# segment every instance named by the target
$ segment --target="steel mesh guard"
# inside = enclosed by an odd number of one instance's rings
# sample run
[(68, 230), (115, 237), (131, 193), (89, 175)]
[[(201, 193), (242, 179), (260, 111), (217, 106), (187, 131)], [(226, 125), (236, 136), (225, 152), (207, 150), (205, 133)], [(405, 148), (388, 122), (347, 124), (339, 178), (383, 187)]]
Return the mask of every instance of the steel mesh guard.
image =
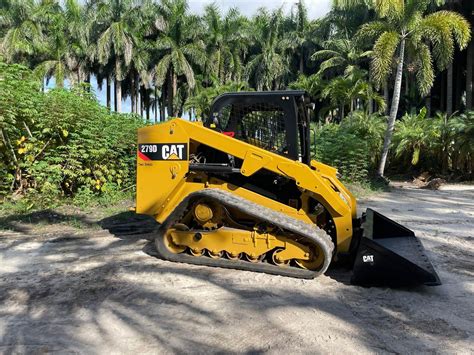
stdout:
[(283, 154), (287, 153), (287, 144), (285, 131), (285, 116), (282, 108), (268, 103), (262, 102), (250, 105), (244, 104), (234, 104), (224, 107), (219, 113), (219, 125), (223, 131), (234, 132), (234, 138), (241, 140), (256, 146), (279, 154)]

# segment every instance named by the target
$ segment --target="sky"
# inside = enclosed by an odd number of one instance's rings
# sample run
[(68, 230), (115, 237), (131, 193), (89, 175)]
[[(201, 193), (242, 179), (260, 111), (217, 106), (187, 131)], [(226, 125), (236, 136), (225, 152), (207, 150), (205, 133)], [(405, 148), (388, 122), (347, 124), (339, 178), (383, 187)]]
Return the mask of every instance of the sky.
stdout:
[[(281, 6), (287, 14), (291, 11), (291, 7), (297, 2), (295, 1), (288, 0), (214, 0), (216, 1), (209, 0), (188, 0), (189, 5), (191, 12), (198, 13), (202, 13), (205, 6), (214, 2), (225, 13), (229, 8), (236, 7), (245, 15), (250, 16), (256, 13), (257, 9), (261, 7), (265, 7), (269, 9), (275, 9)], [(324, 15), (329, 11), (331, 0), (304, 0), (308, 11), (309, 16), (312, 20), (318, 18)]]

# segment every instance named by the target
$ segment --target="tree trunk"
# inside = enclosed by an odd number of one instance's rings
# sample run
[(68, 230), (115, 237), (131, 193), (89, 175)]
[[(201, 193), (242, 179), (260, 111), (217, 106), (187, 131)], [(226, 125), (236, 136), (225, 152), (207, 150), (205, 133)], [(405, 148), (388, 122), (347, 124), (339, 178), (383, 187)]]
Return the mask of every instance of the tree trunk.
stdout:
[(145, 89), (145, 93), (146, 101), (145, 101), (146, 117), (147, 121), (150, 121), (150, 91)]
[(116, 87), (117, 83), (118, 82), (114, 81), (113, 96), (113, 102), (114, 108), (114, 112), (117, 112), (117, 91)]
[(301, 49), (299, 64), (299, 71), (302, 75), (304, 72), (304, 53), (303, 49)]
[(106, 79), (106, 105), (110, 112), (111, 109), (111, 88), (109, 76), (107, 76)]
[(154, 98), (155, 98), (154, 102), (155, 120), (154, 120), (156, 124), (158, 121), (158, 90), (156, 86), (154, 88)]
[(120, 82), (117, 78), (115, 81), (116, 103), (115, 101), (115, 104), (116, 112), (121, 113), (121, 107), (122, 95), (121, 80)]
[(141, 86), (140, 91), (140, 98), (141, 96), (140, 105), (140, 113), (141, 117), (144, 117), (144, 113), (145, 101), (146, 99), (144, 93), (144, 86)]
[(139, 82), (137, 83), (136, 100), (136, 114), (138, 115), (142, 115), (142, 111), (141, 110), (143, 97), (142, 96), (141, 86)]
[(409, 73), (407, 72), (405, 76), (405, 95), (408, 96), (409, 94)]
[(425, 103), (427, 110), (427, 117), (431, 117), (432, 108), (431, 93), (431, 89), (430, 92), (426, 98)]
[(135, 98), (135, 81), (134, 74), (131, 74), (130, 78), (131, 82), (130, 94), (131, 106), (131, 112), (134, 113), (135, 113), (135, 103), (136, 105)]
[(345, 109), (344, 104), (341, 104), (340, 109), (340, 121), (341, 123), (345, 115)]
[(389, 118), (387, 128), (385, 135), (383, 148), (380, 162), (378, 170), (378, 174), (381, 176), (384, 176), (385, 167), (387, 158), (391, 143), (394, 128), (397, 115), (400, 98), (402, 82), (403, 67), (404, 63), (405, 47), (405, 40), (404, 37), (401, 41), (400, 48), (399, 62), (398, 62), (395, 82), (393, 95)]
[(467, 57), (466, 80), (466, 110), (472, 110), (473, 104), (473, 69), (474, 63), (473, 59), (474, 53), (474, 44), (471, 40), (471, 42), (468, 47), (467, 53)]
[[(172, 79), (173, 101), (175, 100), (177, 93), (177, 76), (173, 71)], [(174, 102), (173, 103), (173, 117), (177, 117), (178, 115), (178, 107), (175, 107)]]
[(173, 93), (173, 89), (172, 76), (173, 78), (172, 69), (169, 74), (168, 83), (167, 95), (166, 100), (167, 98), (167, 117), (172, 116), (173, 112), (173, 102), (174, 98)]
[(165, 93), (162, 87), (162, 92), (161, 94), (159, 106), (160, 114), (159, 121), (161, 122), (165, 121), (165, 114), (166, 116), (165, 109)]
[(0, 129), (0, 133), (2, 137), (2, 141), (3, 141), (5, 146), (9, 149), (16, 166), (18, 167), (18, 161), (17, 157), (15, 153), (15, 150), (12, 145), (6, 131), (2, 128)]
[(115, 67), (115, 86), (114, 84), (115, 92), (115, 111), (119, 113), (121, 112), (122, 95), (121, 80), (119, 80), (118, 76), (120, 64), (118, 58), (116, 58)]
[(446, 110), (448, 115), (451, 115), (453, 112), (453, 64), (451, 63), (448, 68), (447, 75), (447, 88), (446, 86), (447, 92), (447, 97)]
[(388, 79), (387, 79), (384, 84), (383, 95), (384, 93), (384, 100), (386, 104), (386, 107), (385, 114), (388, 114), (389, 107), (388, 102), (389, 104), (389, 92)]

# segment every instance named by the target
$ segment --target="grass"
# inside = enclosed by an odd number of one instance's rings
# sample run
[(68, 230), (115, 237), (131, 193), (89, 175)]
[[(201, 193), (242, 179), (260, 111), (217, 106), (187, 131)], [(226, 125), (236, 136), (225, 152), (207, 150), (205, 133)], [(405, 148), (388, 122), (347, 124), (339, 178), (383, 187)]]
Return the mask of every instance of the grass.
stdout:
[(345, 185), (353, 195), (357, 198), (366, 198), (378, 193), (389, 191), (390, 187), (384, 182), (378, 179), (370, 179), (372, 180), (361, 182), (344, 182)]
[[(69, 226), (75, 229), (95, 228), (99, 228), (97, 221), (107, 217), (129, 211), (129, 208), (134, 205), (134, 191), (130, 190), (125, 192), (121, 191), (115, 191), (107, 193), (101, 196), (97, 196), (89, 193), (79, 193), (73, 198), (55, 198), (50, 197), (46, 198), (40, 196), (26, 197), (15, 200), (5, 200), (0, 206), (0, 230), (14, 230), (18, 224), (34, 224), (40, 226), (44, 225), (57, 224)], [(377, 193), (383, 192), (388, 190), (387, 185), (379, 181), (374, 180), (365, 182), (344, 182), (348, 189), (358, 198), (365, 198)]]
[(134, 192), (129, 191), (127, 192), (118, 192), (108, 193), (101, 196), (92, 195), (85, 197), (83, 195), (78, 198), (46, 198), (39, 196), (29, 196), (13, 200), (4, 200), (0, 205), (0, 230), (15, 230), (18, 224), (34, 224), (38, 226), (57, 224), (69, 226), (75, 229), (93, 229), (100, 228), (97, 222), (102, 219), (128, 210), (133, 204)]

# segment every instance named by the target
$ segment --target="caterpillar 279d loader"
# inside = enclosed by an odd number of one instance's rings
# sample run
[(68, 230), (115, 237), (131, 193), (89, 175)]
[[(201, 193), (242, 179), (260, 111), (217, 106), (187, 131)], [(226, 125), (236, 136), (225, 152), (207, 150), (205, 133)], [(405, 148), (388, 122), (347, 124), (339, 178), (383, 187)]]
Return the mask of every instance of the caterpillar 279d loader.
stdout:
[(241, 92), (221, 95), (214, 102), (207, 122), (192, 122), (181, 119), (173, 119), (158, 125), (141, 128), (138, 133), (137, 189), (136, 212), (153, 216), (159, 224), (155, 241), (157, 251), (162, 258), (172, 261), (262, 272), (300, 278), (313, 278), (325, 272), (332, 261), (350, 262), (353, 269), (352, 283), (366, 285), (391, 284), (397, 285), (414, 283), (432, 285), (440, 284), (439, 278), (425, 254), (423, 247), (412, 231), (369, 209), (358, 219), (355, 198), (338, 179), (336, 169), (311, 159), (310, 146), (309, 103), (304, 91), (277, 91), (273, 92)]

